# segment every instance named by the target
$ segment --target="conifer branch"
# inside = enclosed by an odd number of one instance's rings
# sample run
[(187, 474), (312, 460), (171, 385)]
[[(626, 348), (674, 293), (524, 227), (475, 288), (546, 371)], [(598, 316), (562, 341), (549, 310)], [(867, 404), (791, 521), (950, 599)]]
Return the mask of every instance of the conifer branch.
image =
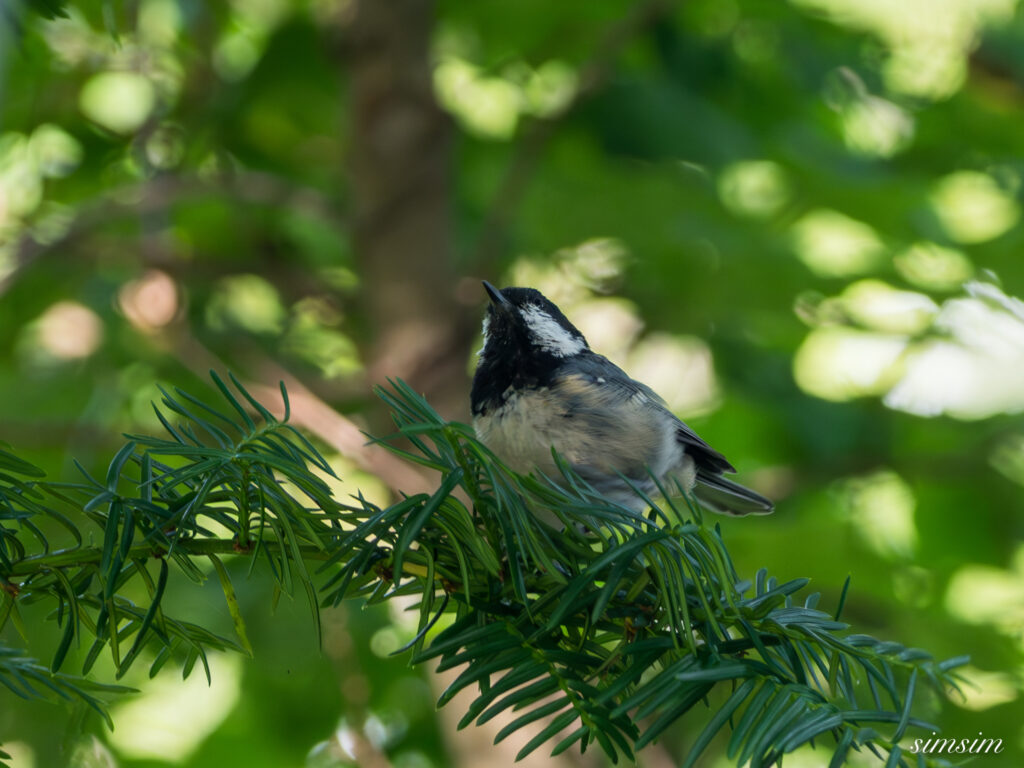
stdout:
[[(645, 516), (607, 501), (564, 466), (558, 479), (517, 476), (488, 451), (465, 425), (446, 422), (401, 381), (378, 392), (395, 414), (396, 433), (376, 441), (408, 460), (438, 471), (438, 487), (383, 508), (361, 497), (342, 503), (324, 480), (332, 468), (303, 434), (275, 418), (232, 377), (233, 386), (212, 374), (225, 402), (217, 409), (181, 391), (166, 393), (157, 411), (167, 437), (135, 436), (112, 459), (105, 476), (74, 484), (48, 482), (37, 468), (5, 450), (0, 453), (0, 628), (10, 620), (31, 641), (18, 607), (30, 601), (46, 601), (62, 638), (47, 671), (15, 649), (0, 647), (0, 683), (22, 695), (77, 696), (102, 712), (97, 694), (122, 690), (63, 673), (71, 646), (90, 643), (81, 670), (86, 675), (102, 652), (112, 654), (118, 679), (149, 650), (151, 676), (173, 659), (188, 676), (213, 648), (252, 653), (224, 557), (239, 556), (271, 571), (281, 591), (305, 591), (318, 628), (319, 610), (357, 597), (374, 603), (409, 594), (420, 598), (419, 628), (406, 647), (415, 664), (438, 659), (440, 668), (462, 670), (439, 702), (445, 705), (462, 688), (477, 692), (459, 726), (505, 716), (499, 739), (536, 722), (520, 757), (543, 746), (555, 753), (596, 744), (614, 761), (634, 754), (685, 717), (702, 727), (684, 765), (691, 766), (721, 730), (729, 728), (728, 756), (739, 764), (774, 765), (786, 753), (812, 742), (839, 764), (849, 749), (888, 753), (888, 766), (911, 766), (898, 744), (909, 728), (936, 729), (912, 716), (915, 695), (923, 684), (945, 695), (965, 657), (937, 663), (927, 652), (849, 632), (837, 614), (823, 612), (817, 594), (802, 596), (808, 579), (779, 583), (761, 570), (751, 582), (740, 579), (718, 528), (709, 526), (696, 506), (652, 502)], [(162, 600), (170, 577), (204, 581), (203, 559), (213, 564), (238, 636), (230, 639), (165, 612)], [(66, 530), (71, 543), (54, 550), (38, 521), (51, 518)], [(102, 533), (102, 544), (88, 545), (77, 523), (83, 513)], [(129, 584), (141, 585), (148, 599), (138, 605), (127, 597)], [(562, 521), (560, 530), (545, 524), (541, 509)], [(714, 706), (706, 716), (694, 710), (702, 702)]]

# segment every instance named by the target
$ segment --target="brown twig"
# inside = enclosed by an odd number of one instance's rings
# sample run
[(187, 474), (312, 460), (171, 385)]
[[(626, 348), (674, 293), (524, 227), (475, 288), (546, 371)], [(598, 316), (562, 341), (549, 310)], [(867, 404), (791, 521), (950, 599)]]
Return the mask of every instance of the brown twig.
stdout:
[[(361, 469), (377, 477), (396, 493), (403, 492), (408, 494), (436, 491), (436, 482), (407, 462), (400, 459), (379, 445), (368, 444), (368, 439), (353, 421), (335, 410), (283, 367), (269, 358), (263, 357), (257, 367), (261, 372), (263, 381), (246, 380), (244, 386), (277, 417), (283, 416), (284, 408), (279, 388), (262, 382), (282, 380), (287, 388), (291, 411), (290, 423), (303, 428), (325, 442)], [(227, 366), (220, 358), (180, 327), (175, 334), (164, 334), (164, 340), (170, 343), (177, 357), (197, 375), (201, 376), (211, 369), (225, 370)]]

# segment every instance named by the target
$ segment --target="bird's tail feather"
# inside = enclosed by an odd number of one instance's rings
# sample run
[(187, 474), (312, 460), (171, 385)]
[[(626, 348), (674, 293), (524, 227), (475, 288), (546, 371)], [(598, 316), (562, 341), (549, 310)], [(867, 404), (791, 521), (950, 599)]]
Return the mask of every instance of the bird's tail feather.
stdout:
[(715, 512), (733, 516), (744, 516), (750, 514), (767, 514), (773, 512), (774, 506), (770, 500), (743, 486), (718, 475), (698, 471), (693, 492), (702, 505)]

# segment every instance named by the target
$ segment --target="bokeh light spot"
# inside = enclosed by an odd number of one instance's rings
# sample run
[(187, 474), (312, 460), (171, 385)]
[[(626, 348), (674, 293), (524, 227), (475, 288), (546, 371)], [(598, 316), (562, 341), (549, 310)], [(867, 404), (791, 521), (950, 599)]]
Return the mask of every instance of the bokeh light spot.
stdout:
[(79, 98), (79, 106), (85, 116), (96, 123), (116, 133), (129, 134), (140, 128), (150, 115), (156, 103), (156, 93), (154, 87), (146, 77), (134, 72), (122, 71), (100, 73), (91, 77), (82, 88)]
[(818, 209), (808, 213), (793, 225), (792, 231), (794, 248), (799, 258), (816, 274), (823, 277), (843, 277), (869, 272), (881, 265), (885, 255), (885, 247), (873, 228), (836, 211), (825, 209)]
[(1024, 302), (1006, 295), (993, 285), (973, 282), (966, 285), (969, 296), (946, 301), (935, 320), (934, 329), (943, 336), (917, 345), (906, 361), (905, 374), (884, 399), (886, 406), (924, 416), (945, 414), (962, 419), (979, 419), (1003, 412), (1015, 412), (1024, 409)]
[(939, 308), (932, 298), (918, 292), (899, 290), (880, 280), (867, 279), (856, 282), (847, 287), (839, 297), (846, 315), (863, 327), (898, 334), (917, 334), (929, 327)]
[(931, 196), (931, 205), (943, 228), (952, 239), (960, 243), (971, 244), (990, 240), (1003, 234), (1016, 225), (1020, 218), (1020, 207), (989, 175), (974, 171), (960, 171), (945, 177), (938, 183)]
[(1018, 0), (905, 0), (895, 3), (885, 0), (790, 0), (793, 4), (827, 16), (837, 24), (870, 32), (882, 41), (889, 51), (882, 68), (885, 85), (892, 92), (936, 100), (947, 98), (960, 89), (966, 79), (967, 59), (984, 25), (1011, 20)]
[(916, 501), (910, 486), (895, 472), (885, 470), (865, 476), (848, 479), (842, 487), (844, 506), (857, 533), (874, 552), (885, 558), (906, 558), (912, 555), (917, 543), (917, 531), (914, 519)]
[(283, 22), (291, 9), (291, 4), (286, 0), (231, 0), (232, 11), (229, 24), (215, 45), (212, 60), (213, 68), (223, 80), (230, 82), (240, 81), (250, 74), (264, 53), (271, 32)]
[(955, 695), (952, 700), (964, 708), (974, 711), (983, 711), (1016, 700), (1020, 693), (1019, 685), (1013, 677), (1005, 673), (983, 671), (973, 666), (958, 668), (957, 674), (964, 679), (961, 688), (964, 700), (959, 700)]
[(967, 59), (962, 47), (943, 41), (922, 40), (895, 47), (883, 68), (883, 75), (886, 85), (895, 92), (921, 98), (940, 100), (948, 98), (960, 90), (967, 77)]
[(905, 365), (906, 373), (885, 397), (883, 401), (887, 407), (921, 416), (931, 417), (943, 414), (966, 420), (984, 418), (1006, 410), (1018, 410), (1024, 403), (1021, 387), (1024, 383), (1018, 375), (1016, 384), (1009, 382), (1004, 366), (958, 344), (940, 340), (933, 340), (915, 348), (909, 355)]
[(905, 280), (924, 289), (936, 291), (958, 289), (973, 276), (974, 270), (973, 264), (961, 251), (941, 246), (933, 242), (921, 241), (894, 256), (894, 265), (897, 271)]
[(550, 117), (560, 112), (571, 102), (575, 95), (577, 84), (576, 72), (565, 63), (557, 60), (551, 60), (541, 64), (537, 69), (531, 72), (523, 86), (524, 104), (526, 111), (541, 117)]
[(799, 387), (808, 393), (828, 400), (842, 401), (873, 394), (880, 394), (886, 391), (895, 379), (897, 366), (907, 346), (907, 340), (885, 334), (842, 327), (823, 327), (812, 330), (799, 348), (794, 359), (794, 376)]
[(281, 351), (298, 357), (318, 368), (326, 378), (349, 376), (361, 370), (363, 365), (355, 341), (340, 330), (341, 317), (337, 310), (322, 299), (308, 297), (293, 305), (287, 328), (281, 342)]
[(720, 399), (711, 350), (702, 340), (696, 337), (683, 337), (660, 333), (653, 333), (642, 339), (630, 352), (626, 367), (632, 376), (647, 384), (663, 398), (672, 410), (685, 417), (692, 417), (709, 413), (718, 406)]
[(67, 764), (71, 768), (119, 768), (118, 763), (108, 746), (95, 735), (91, 734), (80, 739), (74, 747), (68, 759)]
[(215, 70), (220, 77), (227, 82), (235, 82), (244, 79), (254, 68), (262, 54), (265, 43), (263, 36), (248, 29), (234, 28), (225, 33), (215, 46), (212, 61)]
[(138, 279), (125, 284), (119, 292), (118, 297), (121, 310), (132, 325), (145, 332), (152, 333), (169, 324), (177, 314), (179, 307), (178, 293), (174, 280), (164, 272), (157, 270), (150, 270)]
[(36, 768), (37, 763), (35, 753), (31, 746), (27, 742), (5, 740), (1, 749), (9, 755), (6, 761), (10, 768)]
[(42, 124), (34, 130), (29, 141), (28, 149), (40, 174), (47, 177), (66, 177), (82, 162), (83, 152), (81, 144), (73, 137), (58, 126), (51, 124)]
[(28, 139), (21, 133), (7, 133), (0, 136), (0, 227), (10, 224), (34, 211), (41, 203), (43, 196), (42, 178), (29, 150)]
[(168, 169), (176, 167), (181, 161), (185, 152), (185, 143), (182, 129), (172, 124), (164, 123), (151, 133), (146, 140), (145, 147), (146, 158), (153, 167), (160, 169)]
[(973, 624), (993, 624), (1005, 631), (1014, 632), (1024, 624), (1024, 574), (987, 565), (970, 564), (962, 567), (953, 574), (947, 589), (945, 603), (950, 614), (965, 622)]
[(36, 340), (41, 350), (51, 357), (60, 360), (71, 360), (84, 358), (93, 354), (100, 345), (103, 335), (103, 322), (91, 309), (79, 303), (68, 301), (60, 301), (50, 306), (36, 322)]
[(386, 626), (376, 631), (370, 638), (370, 650), (377, 656), (381, 658), (386, 658), (396, 651), (402, 646), (404, 642), (400, 637), (396, 628), (391, 626)]
[(596, 292), (609, 292), (622, 274), (630, 256), (626, 247), (620, 240), (613, 238), (593, 238), (574, 246), (560, 249), (551, 257), (524, 256), (514, 262), (508, 276), (508, 285), (522, 285), (535, 287), (563, 309), (586, 302)]
[(768, 218), (779, 212), (789, 200), (791, 195), (790, 186), (785, 172), (780, 165), (771, 161), (758, 160), (737, 162), (725, 167), (720, 174), (717, 187), (719, 195), (724, 205), (733, 213), (739, 216), (754, 218)]
[(844, 142), (854, 153), (885, 158), (891, 157), (910, 146), (914, 135), (914, 121), (908, 112), (890, 101), (871, 95), (866, 95), (853, 101), (841, 111)]
[(224, 278), (220, 280), (206, 308), (206, 321), (212, 329), (224, 331), (235, 325), (255, 334), (278, 334), (282, 329), (286, 315), (276, 288), (264, 278), (254, 274), (244, 274)]
[(238, 700), (241, 684), (241, 657), (224, 653), (210, 652), (208, 658), (212, 682), (208, 684), (205, 675), (197, 672), (182, 681), (179, 676), (168, 674), (159, 676), (147, 684), (145, 690), (136, 697), (112, 708), (112, 716), (119, 727), (109, 735), (110, 743), (121, 756), (135, 760), (155, 760), (174, 763), (184, 762), (230, 713)]
[(137, 27), (140, 38), (146, 42), (158, 47), (168, 47), (174, 44), (182, 27), (183, 21), (182, 11), (177, 0), (144, 0), (139, 6)]
[(628, 366), (627, 357), (644, 327), (635, 304), (627, 300), (614, 297), (602, 297), (583, 301), (572, 306), (572, 321), (588, 340), (591, 346), (620, 366)]
[(564, 270), (572, 277), (594, 290), (605, 290), (609, 284), (621, 277), (630, 253), (622, 242), (614, 238), (594, 238), (583, 242), (574, 248), (561, 250), (556, 255)]
[(513, 60), (499, 72), (488, 71), (470, 61), (467, 54), (473, 47), (466, 35), (458, 29), (442, 29), (435, 44), (437, 62), (433, 74), (434, 90), (441, 105), (450, 112), (467, 131), (483, 138), (506, 140), (513, 136), (522, 116), (551, 117), (561, 112), (572, 102), (577, 90), (577, 73), (571, 66), (557, 59), (548, 60), (535, 67), (522, 60)]
[(501, 78), (486, 75), (470, 62), (455, 57), (451, 57), (439, 62), (434, 73), (435, 90), (441, 103), (471, 132), (483, 137), (495, 139), (509, 139), (514, 133), (518, 122), (522, 95), (520, 89), (513, 83)]

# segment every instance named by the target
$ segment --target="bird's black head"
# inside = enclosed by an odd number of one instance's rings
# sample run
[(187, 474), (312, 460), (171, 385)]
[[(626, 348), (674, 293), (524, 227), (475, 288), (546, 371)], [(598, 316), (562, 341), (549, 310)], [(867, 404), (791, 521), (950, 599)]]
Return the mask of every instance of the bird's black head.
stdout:
[(565, 359), (590, 351), (583, 335), (552, 302), (535, 289), (514, 287), (498, 290), (485, 281), (483, 285), (491, 300), (484, 321), (484, 345), (480, 353), (480, 361), (475, 374), (471, 398), (474, 415), (500, 403), (503, 393), (511, 386), (526, 388), (548, 385), (551, 375)]

